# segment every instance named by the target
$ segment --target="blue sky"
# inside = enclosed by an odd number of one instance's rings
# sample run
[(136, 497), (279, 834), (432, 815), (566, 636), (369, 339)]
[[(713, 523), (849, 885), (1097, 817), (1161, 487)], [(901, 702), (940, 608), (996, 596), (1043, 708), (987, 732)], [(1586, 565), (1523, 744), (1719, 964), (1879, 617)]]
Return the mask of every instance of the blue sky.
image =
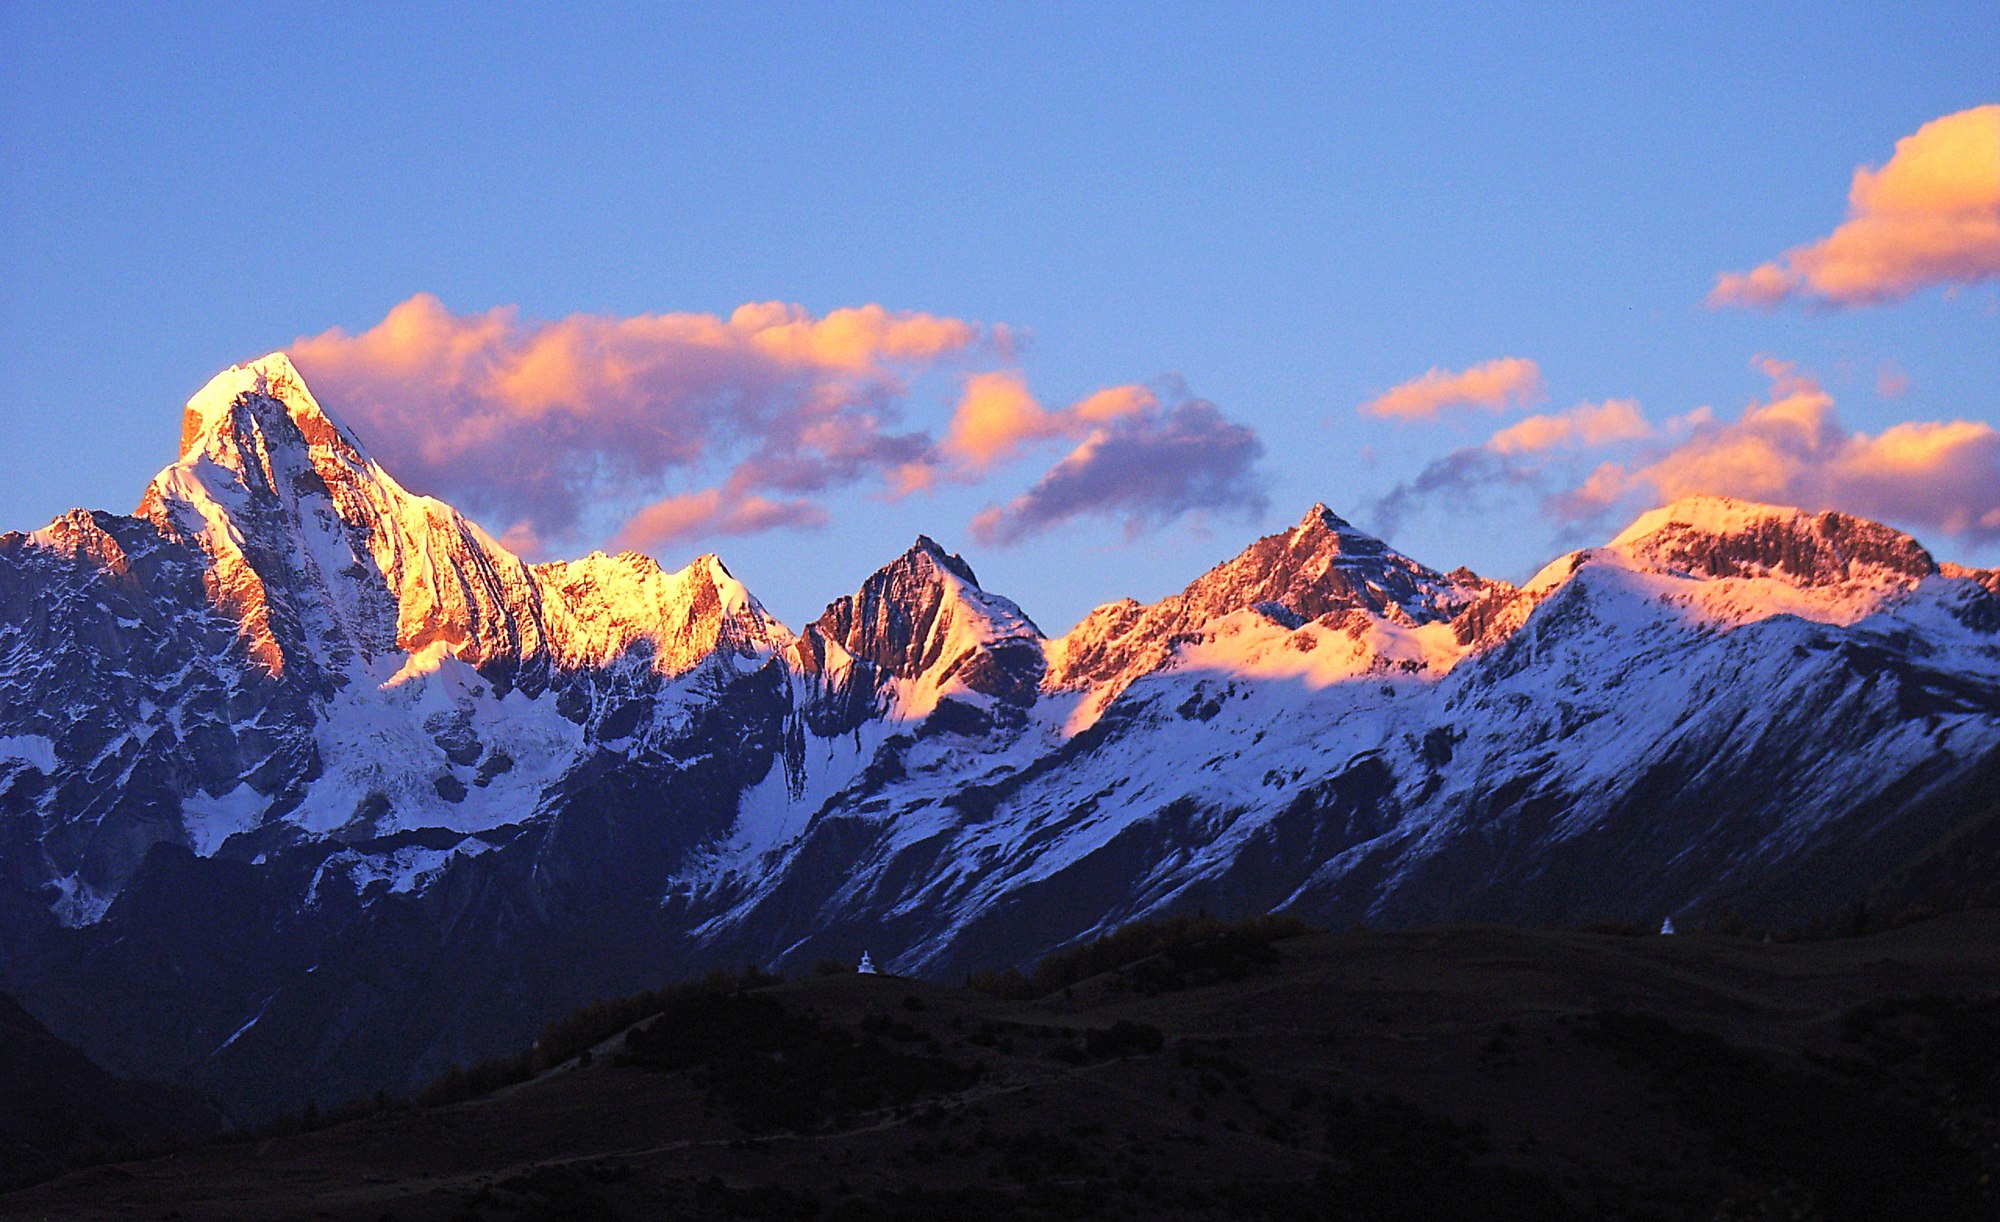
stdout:
[[(975, 545), (971, 521), (1033, 487), (1085, 434), (1055, 433), (966, 479), (892, 499), (873, 475), (799, 494), (823, 510), (822, 525), (677, 538), (654, 549), (670, 567), (710, 549), (795, 626), (925, 530), (955, 548), (1051, 631), (1117, 595), (1156, 598), (1318, 500), (1370, 527), (1390, 491), (1525, 414), (1630, 399), (1657, 429), (1705, 404), (1725, 421), (1779, 393), (1753, 357), (1793, 362), (1833, 401), (1843, 428), (1870, 437), (1905, 422), (2000, 424), (2000, 293), (1989, 277), (1860, 306), (1708, 307), (1716, 278), (1826, 237), (1846, 216), (1850, 176), (1935, 119), (2000, 100), (2000, 13), (1990, 5), (1439, 7), (1417, 16), (1323, 6), (676, 6), (394, 11), (388, 6), (74, 6), (3, 2), (0, 20), (0, 527), (29, 529), (76, 504), (125, 510), (173, 452), (180, 403), (221, 367), (335, 328), (359, 335), (420, 292), (462, 317), (513, 306), (522, 320), (730, 313), (745, 302), (795, 302), (813, 317), (864, 304), (1010, 328), (1017, 350), (915, 369), (889, 407), (900, 429), (944, 437), (966, 373), (1005, 365), (1052, 412), (1105, 387), (1144, 383), (1169, 404), (1196, 397), (1257, 438), (1263, 456), (1226, 497), (1177, 513), (1084, 512), (1010, 544)], [(1644, 486), (1594, 520), (1550, 512), (1548, 499), (1601, 460), (1638, 472), (1651, 456), (1572, 452), (1538, 484), (1467, 484), (1396, 519), (1390, 540), (1425, 561), (1519, 579), (1563, 548), (1607, 536), (1649, 494)], [(1356, 411), (1400, 382), (1508, 356), (1536, 362), (1543, 390), (1531, 403), (1402, 422)], [(613, 488), (548, 549), (563, 555), (607, 542), (644, 500), (717, 485), (741, 456), (720, 452)], [(1944, 529), (1916, 508), (1901, 519), (1942, 557), (2000, 564), (1990, 531)]]

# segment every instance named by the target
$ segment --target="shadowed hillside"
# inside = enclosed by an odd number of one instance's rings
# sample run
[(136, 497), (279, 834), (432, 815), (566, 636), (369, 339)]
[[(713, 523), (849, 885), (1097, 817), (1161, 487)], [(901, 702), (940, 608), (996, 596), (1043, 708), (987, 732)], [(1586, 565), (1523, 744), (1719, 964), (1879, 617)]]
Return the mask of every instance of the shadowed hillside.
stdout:
[(989, 977), (968, 988), (838, 971), (784, 983), (723, 975), (579, 1014), (523, 1056), (460, 1072), (434, 1085), (420, 1106), (397, 1104), (316, 1130), (201, 1147), (168, 1159), (87, 1170), (0, 1199), (5, 1216), (402, 1219), (731, 1217), (814, 1218), (1978, 1218), (1991, 1216), (2000, 1131), (2000, 914), (1975, 911), (1857, 938), (1783, 944), (1702, 934), (1665, 937), (1464, 927), (1403, 932), (1302, 933), (1286, 923), (1185, 921), (1078, 949), (1026, 976)]
[(0, 1189), (43, 1179), (68, 1167), (113, 1155), (163, 1147), (171, 1141), (217, 1132), (225, 1125), (221, 1113), (191, 1090), (115, 1078), (89, 1061), (82, 1052), (54, 1037), (10, 998), (0, 994)]

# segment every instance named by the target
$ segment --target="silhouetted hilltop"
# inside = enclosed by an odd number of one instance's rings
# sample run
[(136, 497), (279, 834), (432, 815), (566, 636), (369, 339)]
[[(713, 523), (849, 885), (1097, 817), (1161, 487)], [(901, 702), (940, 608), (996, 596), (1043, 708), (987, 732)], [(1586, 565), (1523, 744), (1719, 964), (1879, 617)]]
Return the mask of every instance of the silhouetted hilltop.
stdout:
[(1859, 937), (1785, 943), (1701, 933), (1667, 937), (1473, 927), (1307, 934), (1282, 923), (1191, 920), (1137, 929), (986, 990), (840, 970), (788, 982), (727, 973), (579, 1014), (518, 1058), (453, 1075), (421, 1107), (391, 1103), (325, 1128), (195, 1149), (172, 1158), (96, 1169), (0, 1198), (0, 1215), (378, 1219), (644, 1218), (885, 1219), (1228, 1218), (1990, 1218), (2000, 1145), (2000, 914), (1982, 910)]

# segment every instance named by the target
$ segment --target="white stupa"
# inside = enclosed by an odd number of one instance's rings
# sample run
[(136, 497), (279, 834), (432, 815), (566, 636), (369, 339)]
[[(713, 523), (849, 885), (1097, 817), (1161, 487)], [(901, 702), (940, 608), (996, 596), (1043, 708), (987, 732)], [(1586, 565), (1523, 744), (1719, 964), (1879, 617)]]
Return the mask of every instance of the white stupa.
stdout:
[(868, 953), (864, 951), (856, 970), (858, 974), (878, 974)]
[(1659, 932), (1663, 935), (1673, 935), (1677, 933), (1671, 917), (1667, 917), (1663, 922)]

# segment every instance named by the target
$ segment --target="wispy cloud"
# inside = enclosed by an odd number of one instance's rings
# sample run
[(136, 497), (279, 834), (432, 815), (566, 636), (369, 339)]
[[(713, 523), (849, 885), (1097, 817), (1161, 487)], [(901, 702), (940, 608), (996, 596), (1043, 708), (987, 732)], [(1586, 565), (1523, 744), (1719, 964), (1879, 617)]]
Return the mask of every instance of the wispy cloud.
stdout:
[(1911, 387), (1911, 380), (1899, 364), (1892, 360), (1886, 360), (1879, 365), (1876, 372), (1875, 391), (1879, 398), (1892, 400), (1901, 398), (1907, 394)]
[(1090, 427), (1087, 437), (1018, 498), (983, 510), (972, 522), (973, 537), (988, 545), (1007, 545), (1079, 518), (1121, 519), (1128, 534), (1136, 534), (1190, 512), (1261, 513), (1267, 502), (1255, 467), (1264, 447), (1252, 428), (1226, 420), (1213, 404), (1175, 391), (1166, 403), (1150, 393), (1141, 397), (1122, 387), (1117, 397), (1094, 396), (1068, 410)]
[(1538, 400), (1544, 392), (1543, 378), (1536, 362), (1525, 358), (1507, 357), (1485, 362), (1457, 372), (1436, 368), (1399, 385), (1360, 406), (1361, 414), (1400, 420), (1425, 420), (1452, 408), (1471, 407), (1497, 411), (1512, 406), (1522, 406)]
[(774, 500), (752, 493), (730, 495), (720, 488), (709, 488), (697, 492), (665, 498), (646, 506), (627, 519), (618, 531), (611, 546), (653, 552), (692, 538), (754, 534), (781, 528), (809, 528), (824, 525), (830, 517), (825, 509), (812, 501), (800, 499)]
[(1660, 503), (1699, 493), (1715, 493), (1817, 509), (1835, 509), (1906, 523), (1983, 543), (2000, 539), (2000, 431), (1985, 423), (1967, 420), (1902, 422), (1873, 435), (1847, 429), (1838, 416), (1833, 399), (1814, 378), (1789, 363), (1760, 358), (1757, 366), (1773, 380), (1769, 398), (1749, 405), (1737, 420), (1700, 419), (1678, 443), (1633, 462), (1606, 462), (1558, 502), (1570, 514), (1593, 515), (1635, 499)]
[(1542, 466), (1510, 456), (1483, 445), (1460, 448), (1429, 462), (1416, 476), (1397, 485), (1371, 505), (1369, 521), (1373, 531), (1385, 537), (1395, 536), (1407, 518), (1433, 504), (1447, 502), (1462, 512), (1482, 508), (1495, 493), (1510, 489), (1542, 489), (1546, 482)]
[(1598, 403), (1585, 402), (1559, 413), (1531, 415), (1497, 432), (1478, 445), (1463, 447), (1428, 463), (1417, 476), (1396, 486), (1372, 506), (1372, 519), (1384, 533), (1393, 533), (1407, 516), (1433, 503), (1449, 502), (1462, 508), (1483, 505), (1496, 491), (1531, 489), (1546, 495), (1552, 490), (1550, 457), (1651, 438), (1657, 432), (1633, 399), (1613, 399)]
[(865, 306), (814, 316), (800, 307), (773, 303), (745, 305), (730, 314), (575, 315), (555, 322), (523, 319), (513, 307), (456, 315), (433, 296), (422, 293), (394, 307), (380, 324), (354, 335), (337, 329), (296, 341), (290, 352), (322, 397), (351, 422), (392, 469), (413, 485), (500, 520), (510, 539), (543, 539), (571, 534), (594, 505), (642, 502), (687, 476), (725, 470), (729, 505), (698, 514), (710, 491), (660, 500), (626, 524), (631, 538), (668, 539), (700, 528), (738, 533), (813, 519), (800, 496), (875, 479), (888, 480), (902, 467), (931, 460), (935, 446), (928, 433), (898, 427), (903, 401), (913, 377), (1011, 355), (1007, 331), (958, 319)]
[(1988, 104), (1935, 119), (1897, 142), (1893, 156), (1881, 168), (1857, 167), (1850, 186), (1847, 219), (1828, 236), (1747, 271), (1722, 273), (1707, 299), (1712, 306), (1745, 306), (1769, 309), (1798, 297), (1844, 307), (1893, 302), (1932, 285), (1963, 285), (2000, 277), (2000, 104)]

